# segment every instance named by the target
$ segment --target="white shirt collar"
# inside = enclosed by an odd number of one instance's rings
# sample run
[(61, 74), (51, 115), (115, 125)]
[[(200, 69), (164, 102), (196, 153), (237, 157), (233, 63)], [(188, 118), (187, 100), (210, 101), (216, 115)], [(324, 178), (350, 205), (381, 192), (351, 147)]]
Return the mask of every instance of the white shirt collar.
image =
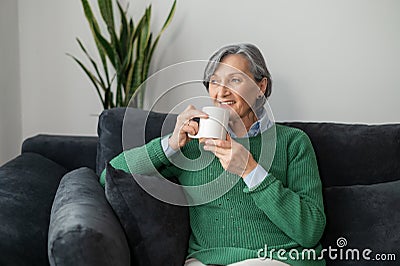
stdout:
[[(262, 133), (268, 129), (274, 124), (269, 118), (266, 110), (263, 108), (261, 113), (259, 116), (259, 120), (253, 123), (249, 130), (245, 136), (242, 136), (245, 138), (257, 136), (258, 134)], [(233, 138), (237, 138), (236, 134), (232, 131), (232, 130), (228, 125), (228, 132), (231, 136)]]

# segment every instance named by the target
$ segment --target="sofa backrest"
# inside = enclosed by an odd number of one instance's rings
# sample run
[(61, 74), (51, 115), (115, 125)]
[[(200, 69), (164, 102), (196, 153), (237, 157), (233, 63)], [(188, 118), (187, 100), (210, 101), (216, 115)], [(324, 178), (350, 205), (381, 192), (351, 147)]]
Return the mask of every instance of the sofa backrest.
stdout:
[[(371, 184), (392, 181), (400, 179), (400, 124), (373, 125), (303, 122), (285, 122), (280, 124), (295, 127), (304, 131), (310, 138), (316, 153), (322, 182), (324, 187), (353, 185), (358, 184)], [(106, 163), (125, 149), (141, 146), (150, 140), (173, 131), (176, 115), (170, 115), (129, 108), (114, 108), (103, 112), (99, 117), (98, 132), (99, 138), (97, 156), (97, 174), (101, 173)], [(163, 126), (163, 132), (160, 131)]]
[(94, 136), (80, 136), (40, 134), (26, 139), (22, 145), (21, 153), (37, 153), (61, 165), (70, 171), (82, 167), (88, 167), (94, 170), (96, 169), (96, 149), (98, 138)]
[(324, 187), (354, 185), (358, 184), (363, 185), (392, 181), (400, 179), (400, 124), (373, 125), (351, 124), (327, 123), (292, 122), (283, 124), (301, 129), (308, 135), (312, 143), (317, 157), (320, 174)]

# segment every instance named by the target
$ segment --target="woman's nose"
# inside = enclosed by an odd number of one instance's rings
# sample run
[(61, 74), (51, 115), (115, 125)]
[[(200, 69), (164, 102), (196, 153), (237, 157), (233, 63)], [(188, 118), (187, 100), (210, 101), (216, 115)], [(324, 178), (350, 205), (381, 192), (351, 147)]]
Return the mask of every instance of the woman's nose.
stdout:
[(218, 90), (218, 95), (221, 96), (225, 96), (230, 94), (231, 92), (230, 90), (225, 84), (221, 83), (220, 85), (219, 83)]

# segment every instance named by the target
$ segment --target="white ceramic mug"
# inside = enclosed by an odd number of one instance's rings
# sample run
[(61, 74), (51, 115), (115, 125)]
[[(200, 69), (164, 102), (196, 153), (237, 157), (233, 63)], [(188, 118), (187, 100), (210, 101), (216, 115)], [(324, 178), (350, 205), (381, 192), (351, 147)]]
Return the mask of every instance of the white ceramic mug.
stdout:
[(226, 140), (226, 136), (227, 132), (226, 129), (228, 125), (229, 119), (229, 111), (228, 109), (212, 106), (202, 107), (202, 111), (207, 114), (208, 114), (208, 118), (200, 118), (199, 125), (199, 132), (195, 135), (187, 134), (191, 138), (210, 138), (221, 139)]

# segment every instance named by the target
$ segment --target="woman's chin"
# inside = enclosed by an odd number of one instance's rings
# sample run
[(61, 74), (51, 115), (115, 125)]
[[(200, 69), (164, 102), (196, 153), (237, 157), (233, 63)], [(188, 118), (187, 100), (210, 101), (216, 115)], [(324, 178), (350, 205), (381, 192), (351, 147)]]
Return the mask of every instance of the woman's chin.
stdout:
[(232, 105), (222, 104), (217, 105), (221, 108), (229, 110), (231, 114), (232, 112), (235, 113), (236, 113)]
[(234, 109), (233, 108), (229, 108), (229, 115), (230, 119), (228, 120), (235, 120), (240, 119), (239, 113)]

